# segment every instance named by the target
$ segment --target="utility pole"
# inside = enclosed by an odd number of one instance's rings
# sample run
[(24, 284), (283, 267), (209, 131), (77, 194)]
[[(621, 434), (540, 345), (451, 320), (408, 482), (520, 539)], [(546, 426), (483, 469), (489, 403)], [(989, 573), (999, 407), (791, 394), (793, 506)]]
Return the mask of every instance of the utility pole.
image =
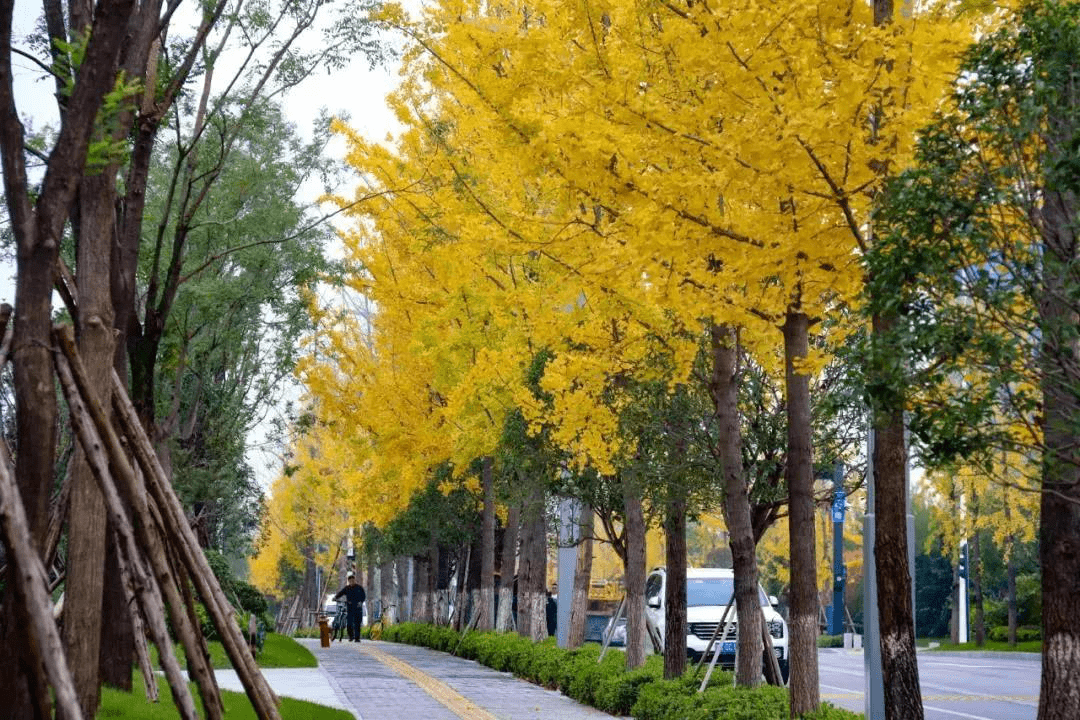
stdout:
[(965, 538), (960, 544), (960, 553), (958, 567), (958, 605), (959, 603), (957, 641), (961, 644), (969, 642), (968, 601), (967, 579), (968, 571), (967, 564), (968, 544)]
[(873, 460), (875, 441), (875, 433), (872, 426), (868, 434), (867, 451), (867, 510), (864, 521), (863, 547), (864, 551), (864, 610), (863, 614), (864, 636), (863, 640), (865, 687), (864, 694), (866, 720), (885, 720), (884, 697), (877, 590), (877, 581), (874, 549), (875, 527), (875, 490)]
[(556, 636), (557, 646), (564, 649), (568, 647), (569, 630), (574, 580), (579, 549), (580, 519), (580, 504), (572, 498), (566, 497), (560, 500), (559, 507), (558, 554), (557, 559), (558, 575), (556, 618)]
[(834, 495), (832, 507), (832, 516), (834, 536), (833, 589), (832, 612), (830, 619), (829, 635), (843, 635), (844, 608), (845, 604), (844, 595), (846, 576), (846, 568), (843, 558), (843, 529), (846, 501), (846, 496), (843, 485), (844, 468), (843, 463), (838, 461), (835, 466), (833, 479)]

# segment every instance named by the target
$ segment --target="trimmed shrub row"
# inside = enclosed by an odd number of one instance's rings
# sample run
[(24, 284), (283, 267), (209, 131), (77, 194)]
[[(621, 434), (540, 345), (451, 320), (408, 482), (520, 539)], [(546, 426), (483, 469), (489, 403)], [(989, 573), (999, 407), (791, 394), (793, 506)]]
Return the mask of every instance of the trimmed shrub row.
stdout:
[[(1041, 628), (1037, 626), (1021, 626), (1017, 628), (1017, 642), (1023, 642), (1039, 640), (1042, 638)], [(995, 641), (1004, 642), (1008, 642), (1008, 625), (996, 626), (989, 631), (989, 639)]]
[[(538, 644), (518, 635), (489, 632), (472, 632), (462, 636), (450, 628), (417, 623), (404, 623), (386, 627), (381, 640), (423, 646), (473, 660), (497, 670), (504, 671), (551, 689), (556, 689), (580, 702), (617, 716), (631, 716), (637, 720), (786, 720), (788, 716), (788, 694), (785, 688), (766, 686), (753, 689), (734, 687), (732, 673), (716, 671), (704, 693), (696, 693), (701, 679), (693, 676), (693, 669), (678, 680), (664, 680), (662, 657), (649, 655), (644, 666), (629, 672), (625, 670), (625, 656), (621, 650), (609, 649), (602, 662), (598, 662), (600, 647), (593, 643), (574, 650), (558, 649), (552, 637)], [(857, 720), (861, 715), (824, 704), (813, 714), (805, 720)]]

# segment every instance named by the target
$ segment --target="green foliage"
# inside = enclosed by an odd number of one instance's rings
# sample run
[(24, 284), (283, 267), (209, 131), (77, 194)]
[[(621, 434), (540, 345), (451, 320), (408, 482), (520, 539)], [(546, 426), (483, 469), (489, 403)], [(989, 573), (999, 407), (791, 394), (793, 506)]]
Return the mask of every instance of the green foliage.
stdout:
[(639, 695), (641, 687), (648, 684), (661, 681), (663, 677), (663, 658), (657, 655), (650, 655), (642, 667), (628, 672), (607, 672), (599, 681), (594, 692), (594, 704), (598, 709), (616, 716), (624, 716), (629, 714)]
[[(1026, 625), (1017, 627), (1016, 638), (1017, 642), (1028, 642), (1042, 639), (1041, 627)], [(1008, 625), (999, 625), (991, 628), (988, 634), (989, 639), (998, 642), (1008, 642)]]
[[(891, 181), (874, 217), (878, 237), (868, 257), (867, 312), (891, 314), (897, 322), (889, 332), (875, 333), (879, 344), (867, 352), (874, 370), (868, 392), (876, 408), (895, 407), (906, 388), (919, 388), (921, 394), (909, 408), (912, 437), (926, 465), (939, 466), (1005, 449), (1021, 452), (1039, 445), (1038, 435), (1016, 430), (1041, 425), (1040, 364), (1032, 361), (1055, 348), (1067, 348), (1077, 332), (1074, 321), (1039, 317), (1047, 274), (1057, 263), (1075, 263), (1075, 259), (1054, 257), (1040, 233), (1042, 199), (1049, 189), (1071, 190), (1076, 186), (1075, 150), (1080, 144), (1075, 114), (1076, 57), (1080, 49), (1080, 7), (1073, 3), (1045, 0), (1024, 5), (1015, 23), (1007, 23), (968, 50), (949, 106), (920, 136), (916, 166)], [(1074, 272), (1062, 294), (1075, 313), (1079, 296)]]
[(920, 552), (915, 559), (916, 616), (915, 620), (916, 632), (921, 637), (938, 637), (948, 634), (951, 615), (952, 599), (952, 566), (950, 560), (937, 553), (928, 554)]
[(460, 484), (455, 484), (451, 492), (445, 493), (439, 487), (452, 476), (452, 468), (445, 463), (433, 472), (427, 486), (411, 498), (408, 506), (389, 523), (381, 535), (380, 546), (389, 555), (409, 555), (425, 552), (433, 541), (458, 548), (480, 533), (480, 499)]
[(269, 606), (266, 597), (254, 586), (244, 581), (236, 580), (233, 584), (234, 592), (240, 608), (251, 613), (261, 616), (268, 612)]
[[(715, 672), (704, 694), (696, 693), (701, 680), (692, 671), (677, 680), (663, 680), (663, 659), (658, 656), (650, 656), (642, 667), (629, 672), (625, 670), (625, 655), (613, 649), (599, 662), (600, 647), (594, 643), (569, 651), (557, 648), (551, 638), (537, 644), (518, 635), (489, 632), (469, 632), (463, 636), (450, 628), (412, 623), (403, 623), (386, 627), (382, 640), (421, 645), (470, 659), (561, 692), (579, 701), (617, 716), (632, 715), (635, 720), (711, 720), (718, 718), (737, 720), (785, 720), (788, 716), (787, 689), (767, 686), (751, 689), (734, 687), (731, 673)], [(860, 715), (825, 705), (809, 717), (815, 720), (856, 720)]]
[(817, 647), (822, 648), (842, 648), (844, 644), (844, 640), (843, 635), (819, 635), (817, 639)]
[(858, 720), (864, 717), (861, 713), (857, 713), (844, 709), (836, 707), (828, 703), (824, 703), (815, 711), (803, 715), (801, 720)]
[(211, 569), (226, 596), (232, 598), (235, 594), (235, 586), (236, 579), (225, 557), (218, 551), (211, 549), (205, 549), (204, 554)]

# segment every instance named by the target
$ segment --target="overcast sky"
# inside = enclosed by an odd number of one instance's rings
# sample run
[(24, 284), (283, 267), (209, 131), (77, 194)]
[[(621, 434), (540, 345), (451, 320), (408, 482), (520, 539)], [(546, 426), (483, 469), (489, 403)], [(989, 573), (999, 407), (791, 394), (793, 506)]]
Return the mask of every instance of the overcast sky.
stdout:
[[(338, 116), (348, 116), (350, 125), (370, 140), (380, 140), (399, 127), (384, 97), (396, 86), (399, 68), (391, 64), (370, 69), (367, 58), (359, 57), (345, 68), (330, 73), (318, 71), (282, 99), (287, 115), (307, 137), (323, 107)], [(53, 83), (40, 68), (22, 56), (13, 56), (16, 102), (20, 115), (28, 130), (58, 123)], [(264, 488), (273, 480), (280, 467), (275, 448), (265, 445), (265, 432), (257, 430), (249, 439), (249, 461)], [(16, 0), (13, 46), (29, 51), (23, 38), (32, 31), (41, 10), (40, 0)], [(14, 263), (10, 260), (0, 260), (0, 302), (14, 304)], [(335, 139), (327, 152), (332, 158), (341, 159), (346, 151), (344, 141)], [(313, 185), (302, 190), (304, 202), (314, 202), (323, 190)], [(353, 193), (357, 179), (336, 190), (345, 195)], [(215, 82), (220, 85), (229, 75), (222, 66), (215, 75)], [(293, 401), (299, 397), (299, 389), (295, 388), (287, 394)], [(407, 0), (405, 6), (420, 7), (420, 0)], [(193, 0), (185, 0), (185, 5), (194, 6)]]

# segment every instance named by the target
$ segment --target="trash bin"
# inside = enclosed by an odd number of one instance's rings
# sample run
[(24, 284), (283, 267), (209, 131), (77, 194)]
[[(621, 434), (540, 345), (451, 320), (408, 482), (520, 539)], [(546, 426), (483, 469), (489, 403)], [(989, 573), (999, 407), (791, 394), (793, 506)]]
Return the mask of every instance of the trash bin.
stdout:
[(325, 648), (330, 647), (330, 629), (328, 619), (326, 615), (320, 615), (318, 620), (320, 632), (320, 641), (321, 647)]

